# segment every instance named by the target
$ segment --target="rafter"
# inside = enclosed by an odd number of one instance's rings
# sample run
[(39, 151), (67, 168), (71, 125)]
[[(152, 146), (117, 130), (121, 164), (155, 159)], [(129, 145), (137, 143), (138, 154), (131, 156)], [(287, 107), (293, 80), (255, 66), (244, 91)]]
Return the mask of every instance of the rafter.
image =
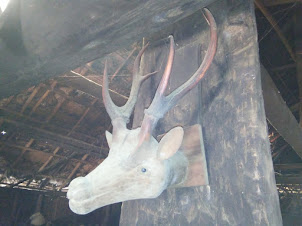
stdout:
[(22, 148), (22, 152), (21, 153), (13, 163), (12, 166), (13, 167), (18, 163), (27, 150), (29, 150), (28, 148), (31, 146), (34, 141), (35, 140), (31, 138), (26, 144), (25, 147)]
[(76, 123), (67, 135), (68, 136), (70, 136), (79, 125), (83, 120), (86, 116), (90, 110), (97, 101), (97, 98), (94, 98), (89, 107), (86, 108), (86, 109), (79, 120)]
[(40, 98), (34, 106), (31, 111), (29, 115), (31, 116), (33, 114), (43, 101), (54, 88), (56, 86), (57, 82), (55, 81), (53, 81), (50, 87), (51, 88), (46, 90), (46, 91)]
[(5, 123), (11, 124), (22, 130), (26, 131), (27, 134), (31, 134), (32, 137), (45, 139), (50, 143), (54, 144), (54, 146), (59, 146), (65, 149), (73, 150), (82, 153), (93, 153), (98, 154), (99, 152), (100, 157), (106, 157), (108, 152), (108, 150), (103, 147), (93, 145), (77, 139), (61, 135), (38, 128), (22, 122), (13, 121), (13, 120), (4, 119)]
[(276, 183), (279, 184), (302, 184), (302, 175), (300, 176), (294, 176), (285, 175), (281, 176), (276, 176)]
[(267, 119), (270, 123), (276, 130), (302, 159), (302, 130), (299, 125), (295, 117), (294, 117), (284, 101), (270, 76), (262, 64), (261, 66), (261, 78), (263, 94), (266, 115)]
[(21, 112), (19, 113), (23, 114), (25, 110), (28, 106), (32, 100), (38, 92), (40, 89), (42, 85), (43, 84), (39, 84), (38, 86), (34, 88), (34, 89), (26, 101), (22, 107)]
[(54, 150), (52, 155), (50, 156), (49, 157), (47, 161), (39, 168), (38, 173), (44, 170), (45, 168), (53, 158), (55, 156), (56, 156), (57, 153), (60, 149), (60, 147), (56, 147), (56, 149)]
[(284, 45), (289, 53), (291, 57), (295, 62), (296, 60), (296, 58), (294, 53), (286, 38), (278, 25), (277, 21), (276, 21), (267, 9), (261, 0), (256, 0), (254, 1), (256, 5), (267, 19), (274, 29), (278, 35)]
[[(58, 130), (63, 132), (66, 134), (68, 134), (69, 130), (64, 128), (58, 127), (49, 123), (47, 124), (38, 120), (35, 119), (35, 118), (24, 115), (9, 109), (2, 107), (0, 107), (0, 112), (4, 120), (5, 119), (12, 120), (18, 122), (18, 121), (22, 122), (26, 121), (29, 124), (34, 126), (35, 127), (43, 129), (47, 127), (54, 131)], [(81, 133), (75, 131), (72, 133), (78, 135), (78, 137), (83, 137), (83, 138), (91, 140), (93, 142), (94, 142), (98, 139), (97, 138), (89, 136), (89, 135)]]

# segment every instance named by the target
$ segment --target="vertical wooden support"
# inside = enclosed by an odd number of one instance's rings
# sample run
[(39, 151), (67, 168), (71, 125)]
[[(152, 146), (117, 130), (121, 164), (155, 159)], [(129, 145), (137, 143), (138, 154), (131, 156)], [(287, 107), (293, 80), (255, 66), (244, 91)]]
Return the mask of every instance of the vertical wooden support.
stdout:
[(1, 116), (0, 118), (0, 127), (1, 127), (4, 121), (4, 120)]
[(36, 212), (34, 213), (41, 212), (43, 197), (43, 195), (41, 194), (39, 194), (36, 205), (35, 211)]
[(51, 89), (47, 89), (46, 91), (38, 101), (35, 105), (31, 111), (29, 115), (31, 116), (33, 114), (43, 101), (48, 95), (51, 91), (52, 90), (53, 90), (57, 83), (57, 81), (53, 81), (51, 85)]
[(295, 17), (295, 33), (296, 53), (296, 58), (297, 56), (296, 65), (297, 76), (299, 91), (299, 99), (300, 103), (299, 108), (299, 115), (300, 119), (299, 124), (301, 128), (302, 126), (302, 4), (301, 2), (297, 2)]
[(12, 224), (13, 226), (15, 222), (16, 223), (15, 221), (17, 220), (16, 217), (18, 207), (19, 197), (19, 190), (16, 190), (14, 193), (14, 198), (11, 214)]
[[(219, 1), (209, 7), (217, 22), (218, 28), (218, 49), (213, 63), (201, 83), (200, 87), (189, 94), (159, 122), (157, 133), (162, 133), (177, 125), (191, 125), (199, 121), (202, 126), (209, 177), (209, 186), (174, 189), (169, 189), (156, 199), (138, 200), (123, 202), (120, 225), (166, 225), (282, 225), (282, 222), (267, 132), (266, 120), (262, 95), (256, 26), (254, 13), (253, 2), (244, 0)], [(209, 37), (208, 29), (200, 11), (175, 26), (178, 30), (169, 32), (175, 34), (175, 40), (178, 45), (170, 83), (170, 92), (192, 74), (200, 64), (198, 46), (201, 42), (203, 51), (207, 48)], [(144, 108), (150, 104), (150, 100), (160, 77), (156, 76), (153, 81), (146, 81), (141, 90), (139, 102), (136, 106), (134, 121), (134, 128), (140, 124)], [(157, 69), (166, 62), (167, 47), (163, 45), (155, 48), (146, 53), (146, 73)]]

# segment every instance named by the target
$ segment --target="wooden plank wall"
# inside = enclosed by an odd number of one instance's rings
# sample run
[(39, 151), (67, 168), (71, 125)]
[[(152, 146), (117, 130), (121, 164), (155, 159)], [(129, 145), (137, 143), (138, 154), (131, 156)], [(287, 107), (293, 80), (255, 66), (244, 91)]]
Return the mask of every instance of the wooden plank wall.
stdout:
[[(243, 0), (229, 1), (225, 0), (217, 2), (209, 7), (217, 21), (218, 29), (218, 49), (213, 64), (199, 87), (187, 96), (159, 122), (156, 133), (162, 133), (177, 125), (191, 125), (197, 122), (202, 124), (209, 175), (210, 186), (178, 189), (169, 189), (156, 199), (128, 201), (123, 203), (120, 223), (121, 226), (128, 225), (222, 225), (282, 225), (282, 222), (267, 133), (267, 128), (262, 93), (258, 54), (257, 34), (254, 13), (253, 2)], [(170, 91), (185, 80), (198, 66), (198, 46), (200, 42), (203, 56), (208, 44), (208, 27), (203, 22), (203, 16), (199, 13), (175, 26), (173, 32), (178, 47), (173, 72), (173, 78), (170, 82)], [(144, 108), (150, 104), (151, 97), (162, 74), (157, 74), (152, 81), (145, 83), (135, 112), (134, 127), (139, 127)], [(165, 45), (154, 47), (146, 56), (147, 62), (151, 62), (145, 70), (150, 71), (163, 67), (166, 61), (167, 45), (167, 40)]]

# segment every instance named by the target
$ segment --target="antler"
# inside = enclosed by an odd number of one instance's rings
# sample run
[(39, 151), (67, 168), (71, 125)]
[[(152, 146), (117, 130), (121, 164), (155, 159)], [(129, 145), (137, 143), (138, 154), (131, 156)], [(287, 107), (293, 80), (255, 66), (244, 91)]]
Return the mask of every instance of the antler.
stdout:
[(113, 102), (110, 96), (108, 89), (107, 63), (107, 60), (105, 63), (103, 83), (103, 87), (102, 94), (105, 107), (112, 121), (119, 118), (123, 120), (127, 124), (131, 115), (136, 102), (140, 87), (141, 83), (145, 80), (150, 76), (156, 73), (157, 73), (157, 71), (148, 74), (144, 76), (142, 75), (143, 71), (141, 66), (140, 68), (140, 64), (141, 58), (144, 52), (148, 46), (148, 42), (140, 51), (136, 58), (134, 62), (133, 73), (133, 78), (132, 85), (129, 98), (125, 105), (120, 107), (116, 106)]
[(191, 78), (167, 96), (164, 95), (168, 82), (170, 76), (173, 63), (175, 49), (174, 48), (174, 40), (172, 36), (169, 36), (170, 40), (170, 50), (166, 67), (162, 78), (153, 100), (149, 108), (145, 110), (144, 114), (145, 113), (141, 128), (140, 137), (140, 142), (146, 139), (149, 139), (152, 131), (156, 125), (158, 120), (164, 116), (166, 112), (170, 110), (184, 95), (197, 85), (200, 80), (201, 80), (208, 69), (213, 59), (216, 52), (217, 40), (217, 29), (215, 20), (213, 16), (209, 10), (205, 8), (204, 10), (206, 19), (209, 24), (210, 28), (210, 42), (205, 56), (203, 61), (200, 66), (197, 70), (191, 77)]

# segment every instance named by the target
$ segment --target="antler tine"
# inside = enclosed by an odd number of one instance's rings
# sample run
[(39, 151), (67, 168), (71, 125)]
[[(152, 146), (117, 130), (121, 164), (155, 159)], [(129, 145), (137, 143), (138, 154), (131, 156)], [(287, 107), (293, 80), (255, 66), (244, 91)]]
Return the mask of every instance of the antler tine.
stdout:
[(190, 79), (167, 96), (164, 96), (168, 81), (170, 75), (173, 62), (174, 52), (174, 41), (172, 36), (169, 36), (170, 40), (170, 52), (168, 58), (167, 65), (163, 76), (159, 86), (152, 102), (148, 109), (145, 110), (145, 114), (141, 128), (141, 142), (146, 139), (150, 137), (152, 131), (156, 125), (158, 120), (163, 117), (165, 113), (169, 110), (188, 92), (195, 87), (202, 78), (208, 69), (213, 59), (216, 52), (217, 40), (217, 29), (215, 20), (213, 16), (209, 10), (205, 8), (205, 16), (210, 26), (210, 42), (205, 56), (203, 61), (197, 71), (192, 75)]
[(107, 61), (106, 59), (105, 63), (103, 75), (103, 84), (102, 95), (104, 104), (107, 112), (112, 120), (119, 117), (117, 116), (121, 115), (120, 114), (118, 110), (118, 108), (113, 102), (110, 96), (109, 92), (108, 83), (107, 66)]
[(115, 119), (120, 118), (126, 123), (128, 122), (131, 115), (136, 102), (141, 83), (145, 80), (150, 76), (156, 73), (156, 72), (151, 73), (144, 76), (142, 75), (143, 71), (141, 67), (140, 69), (140, 64), (141, 58), (147, 47), (148, 47), (149, 43), (147, 43), (140, 51), (136, 58), (134, 62), (133, 72), (133, 76), (132, 85), (129, 98), (125, 105), (120, 107), (116, 106), (113, 102), (110, 96), (108, 89), (107, 63), (107, 61), (106, 61), (104, 70), (103, 89), (102, 93), (105, 107), (112, 121)]
[(205, 56), (203, 61), (200, 66), (197, 70), (191, 77), (190, 79), (179, 87), (166, 97), (167, 99), (167, 105), (168, 110), (174, 106), (176, 102), (180, 100), (185, 94), (195, 87), (198, 83), (204, 76), (206, 72), (210, 66), (212, 62), (216, 52), (217, 42), (217, 29), (215, 20), (213, 16), (209, 10), (205, 8), (204, 10), (205, 12), (205, 16), (210, 26), (210, 42)]
[(134, 62), (133, 71), (133, 76), (132, 85), (129, 98), (127, 102), (121, 109), (124, 115), (128, 117), (128, 120), (131, 115), (134, 108), (136, 101), (137, 103), (137, 98), (141, 84), (144, 80), (148, 78), (150, 74), (143, 76), (143, 71), (141, 67), (140, 69), (141, 58), (147, 47), (148, 47), (149, 43), (147, 43), (140, 51), (136, 58)]

